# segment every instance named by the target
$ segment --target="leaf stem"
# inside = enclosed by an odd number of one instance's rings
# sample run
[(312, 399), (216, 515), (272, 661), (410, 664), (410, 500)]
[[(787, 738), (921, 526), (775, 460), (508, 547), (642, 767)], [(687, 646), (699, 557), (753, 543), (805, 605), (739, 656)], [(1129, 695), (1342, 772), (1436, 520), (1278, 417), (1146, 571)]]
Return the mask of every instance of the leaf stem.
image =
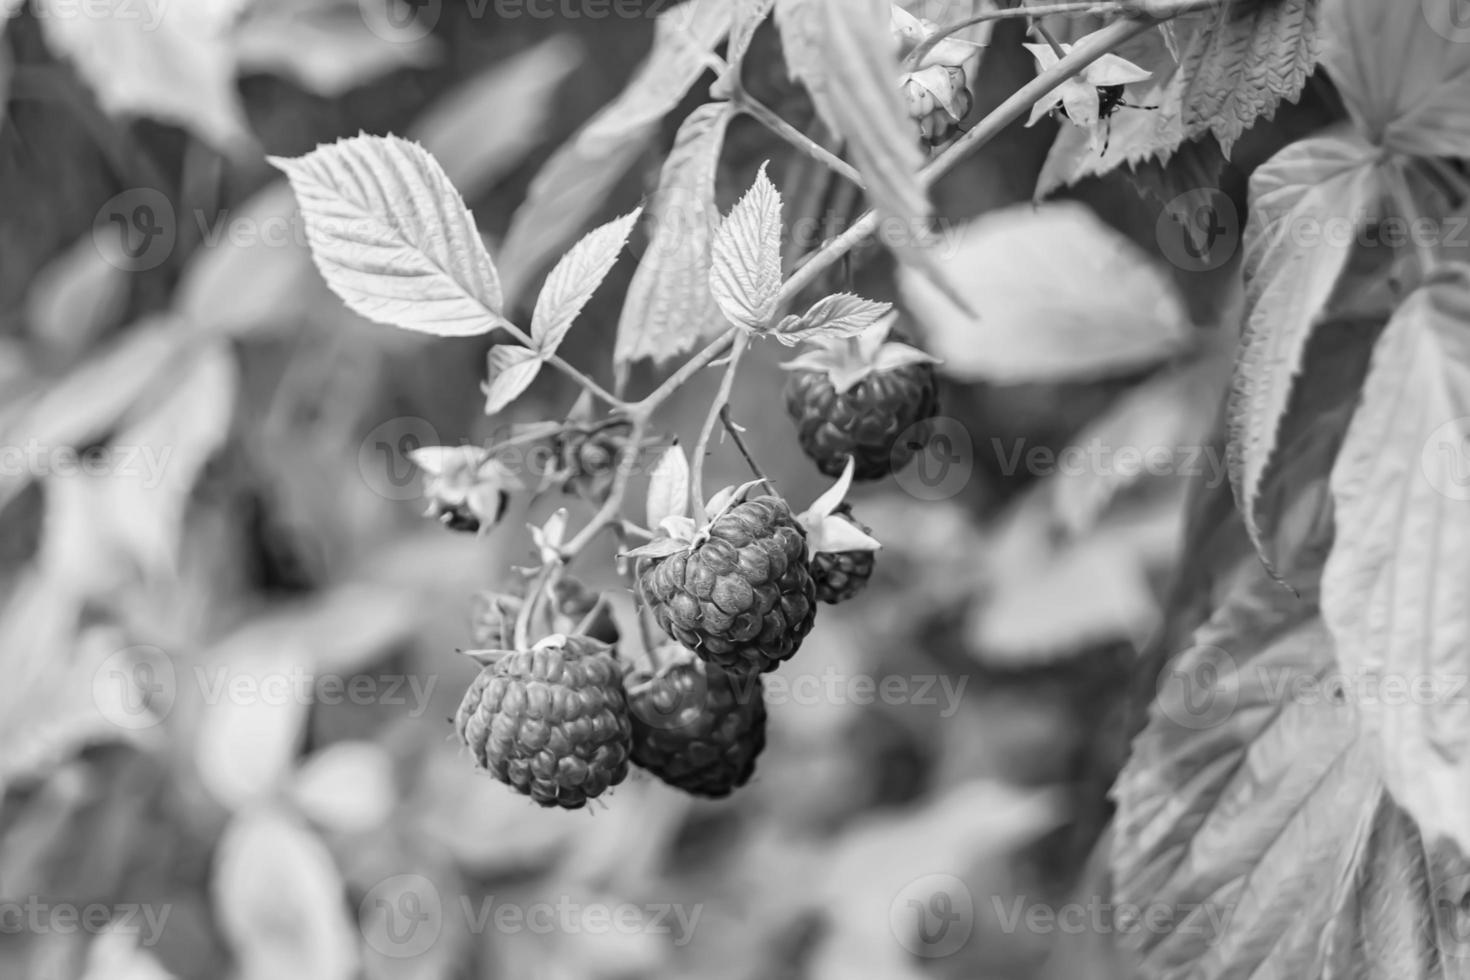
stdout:
[[(539, 355), (543, 361), (570, 378), (593, 396), (603, 401), (615, 409), (625, 409), (627, 404), (609, 392), (582, 371), (555, 354)], [(529, 335), (507, 320), (500, 324), (500, 328), (524, 346), (533, 351), (537, 350), (537, 344)]]
[(855, 168), (796, 128), (738, 86), (732, 93), (732, 101), (741, 111), (755, 119), (798, 151), (815, 160), (845, 178), (859, 188), (866, 188), (865, 183), (861, 175)]
[(702, 511), (705, 499), (703, 484), (703, 478), (708, 445), (717, 420), (728, 401), (733, 388), (733, 382), (743, 355), (749, 344), (749, 335), (742, 330), (736, 337), (724, 375), (703, 425), (693, 453), (692, 462), (694, 468), (693, 481), (693, 501), (698, 520), (702, 523)]

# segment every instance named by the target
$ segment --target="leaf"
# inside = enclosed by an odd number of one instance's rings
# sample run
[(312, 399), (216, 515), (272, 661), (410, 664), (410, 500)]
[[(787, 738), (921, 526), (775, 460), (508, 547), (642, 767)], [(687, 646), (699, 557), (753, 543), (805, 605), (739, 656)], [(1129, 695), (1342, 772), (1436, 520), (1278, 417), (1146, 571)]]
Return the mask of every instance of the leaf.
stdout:
[(683, 450), (677, 444), (666, 449), (652, 471), (647, 496), (647, 507), (646, 514), (649, 527), (658, 528), (667, 517), (688, 517), (690, 501), (689, 497), (691, 476), (689, 462)]
[(832, 515), (843, 502), (851, 488), (855, 467), (854, 458), (849, 454), (842, 473), (833, 485), (815, 500), (805, 515), (815, 520)]
[(955, 378), (1003, 383), (1095, 378), (1134, 369), (1171, 355), (1190, 342), (1188, 319), (1177, 291), (1168, 280), (1133, 244), (1098, 219), (1085, 205), (1070, 202), (1033, 206), (1028, 204), (995, 211), (952, 232), (954, 236), (933, 259), (960, 288), (974, 315), (968, 314), (918, 272), (900, 269), (899, 284), (931, 347)]
[(142, 116), (186, 126), (206, 142), (227, 155), (238, 156), (254, 147), (235, 85), (235, 62), (226, 37), (235, 8), (225, 0), (202, 0), (198, 3), (137, 5), (130, 0), (92, 0), (82, 13), (66, 0), (39, 0), (37, 18), (50, 49), (73, 63), (106, 112), (121, 116)]
[(531, 335), (540, 356), (547, 357), (556, 352), (576, 318), (613, 266), (626, 243), (629, 233), (643, 211), (640, 207), (628, 214), (603, 225), (584, 236), (555, 266), (543, 285), (532, 318)]
[(1251, 180), (1250, 217), (1245, 232), (1244, 274), (1246, 287), (1245, 325), (1227, 412), (1231, 479), (1251, 540), (1262, 548), (1257, 499), (1308, 340), (1352, 255), (1354, 235), (1331, 233), (1370, 220), (1376, 208), (1377, 171), (1369, 169), (1371, 149), (1355, 133), (1339, 132), (1294, 143), (1258, 169)]
[(1297, 101), (1316, 63), (1320, 47), (1317, 26), (1319, 0), (1266, 0), (1260, 3), (1226, 6), (1211, 25), (1196, 34), (1182, 56), (1179, 73), (1182, 82), (1179, 100), (1184, 139), (1192, 140), (1210, 131), (1217, 138), (1227, 158), (1239, 137), (1261, 118), (1271, 119), (1281, 101)]
[(291, 797), (302, 813), (319, 826), (337, 833), (347, 834), (371, 831), (383, 825), (390, 816), (396, 800), (392, 759), (382, 747), (374, 742), (346, 740), (336, 742), (312, 755), (299, 770), (291, 787)]
[(928, 237), (928, 220), (933, 210), (918, 174), (925, 161), (896, 80), (901, 72), (890, 27), (892, 5), (886, 0), (777, 0), (775, 12), (791, 74), (806, 86), (823, 121), (847, 143), (874, 207), (892, 227), (903, 229), (901, 236), (885, 236), (885, 240), (903, 260), (922, 261), (923, 254), (916, 249)]
[(215, 918), (234, 951), (242, 980), (266, 980), (271, 977), (309, 976), (323, 980), (351, 980), (358, 972), (358, 932), (348, 916), (343, 896), (344, 886), (329, 851), (319, 838), (281, 810), (264, 808), (239, 814), (226, 826), (215, 855), (211, 889)]
[(371, 24), (356, 0), (255, 0), (233, 33), (234, 51), (242, 73), (264, 72), (287, 78), (313, 94), (332, 99), (398, 69), (431, 66), (440, 60), (443, 46), (436, 38), (405, 31), (400, 36), (384, 35), (383, 28), (394, 24), (399, 14), (390, 14)]
[(68, 358), (81, 354), (102, 333), (119, 325), (130, 291), (131, 277), (126, 274), (121, 239), (115, 234), (96, 235), (88, 233), (40, 269), (27, 289), (25, 314), (31, 334), (52, 352)]
[(614, 358), (620, 369), (644, 357), (665, 361), (688, 351), (726, 325), (710, 289), (711, 241), (719, 219), (715, 201), (715, 178), (727, 127), (734, 112), (728, 103), (708, 103), (693, 111), (684, 121), (661, 171), (659, 184), (648, 210), (655, 228), (624, 299)]
[(482, 387), (486, 397), (485, 413), (491, 416), (503, 410), (526, 390), (534, 380), (544, 362), (535, 351), (510, 344), (501, 344), (492, 348), (488, 356), (489, 368), (489, 379)]
[(834, 340), (856, 337), (874, 325), (892, 310), (892, 304), (869, 300), (850, 293), (838, 293), (819, 300), (800, 318), (786, 317), (776, 334), (777, 339), (788, 346), (819, 339)]
[(1410, 14), (1366, 0), (1324, 0), (1323, 31), (1326, 39), (1323, 61), (1358, 128), (1371, 143), (1411, 156), (1470, 156), (1470, 45), (1470, 27), (1457, 0), (1425, 0)]
[(559, 253), (603, 204), (606, 196), (657, 134), (659, 121), (681, 101), (698, 78), (707, 70), (711, 51), (726, 34), (730, 21), (729, 0), (693, 0), (663, 13), (656, 22), (653, 50), (624, 91), (583, 126), (541, 169), (512, 221), (504, 243), (506, 293), (512, 303), (517, 303), (548, 260)]
[[(555, 108), (555, 97), (560, 85), (582, 64), (583, 48), (571, 35), (559, 34), (529, 49), (504, 59), (458, 85), (429, 106), (408, 133), (438, 161), (450, 181), (467, 200), (475, 200), (515, 169), (544, 139)], [(483, 124), (493, 117), (495, 125)]]
[[(1338, 533), (1323, 576), (1323, 611), (1345, 673), (1381, 694), (1364, 700), (1361, 724), (1382, 757), (1384, 778), (1395, 798), (1414, 816), (1431, 851), (1449, 843), (1470, 856), (1470, 831), (1462, 817), (1470, 803), (1470, 713), (1459, 695), (1470, 645), (1470, 610), (1458, 564), (1470, 548), (1470, 512), (1466, 512), (1466, 447), (1470, 445), (1470, 338), (1463, 329), (1470, 314), (1470, 265), (1447, 266), (1407, 298), (1378, 340), (1361, 399), (1330, 477)], [(1397, 684), (1404, 694), (1396, 698), (1384, 684)]]
[(729, 321), (748, 330), (760, 332), (769, 328), (782, 283), (781, 259), (782, 205), (780, 193), (768, 178), (764, 163), (750, 188), (720, 225), (713, 242), (710, 289), (715, 301)]
[(757, 29), (771, 13), (776, 0), (734, 0), (734, 8), (733, 21), (726, 53), (727, 62), (737, 68), (743, 60)]
[(440, 167), (423, 148), (398, 138), (362, 135), (325, 146), (297, 159), (269, 158), (288, 177), (300, 203), (314, 260), (330, 288), (355, 312), (374, 321), (441, 336), (468, 336), (486, 333), (503, 324), (501, 290), (496, 269), (481, 240), (474, 219)]
[(1355, 706), (1331, 694), (1336, 668), (1330, 638), (1310, 603), (1300, 602), (1248, 556), (1235, 573), (1227, 599), (1164, 670), (1149, 718), (1113, 791), (1118, 811), (1112, 839), (1113, 905), (1172, 910), (1169, 928), (1130, 929), (1121, 944), (1136, 956), (1135, 977), (1321, 977), (1322, 936), (1353, 893), (1382, 789), (1369, 749), (1359, 734)]

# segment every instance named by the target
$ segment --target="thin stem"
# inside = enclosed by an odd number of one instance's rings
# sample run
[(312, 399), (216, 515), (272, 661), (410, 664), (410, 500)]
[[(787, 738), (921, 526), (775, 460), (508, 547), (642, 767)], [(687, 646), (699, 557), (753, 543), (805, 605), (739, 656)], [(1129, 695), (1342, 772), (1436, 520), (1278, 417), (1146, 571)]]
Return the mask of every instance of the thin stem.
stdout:
[(646, 397), (629, 408), (635, 418), (640, 416), (646, 419), (652, 412), (699, 371), (723, 354), (740, 332), (740, 328), (732, 326), (695, 355)]
[(795, 149), (822, 164), (860, 188), (866, 188), (862, 175), (849, 164), (787, 122), (771, 109), (738, 87), (732, 94), (732, 102), (748, 115), (760, 122), (770, 131), (784, 140)]
[(739, 429), (730, 418), (729, 405), (721, 406), (719, 414), (722, 423), (739, 451), (746, 461), (754, 476), (762, 482), (770, 493), (775, 494), (776, 490), (775, 486), (766, 476), (752, 455), (742, 437)]
[(525, 650), (530, 648), (530, 625), (540, 606), (550, 578), (554, 570), (561, 566), (557, 564), (549, 564), (541, 569), (530, 591), (528, 598), (523, 602), (517, 617), (514, 629), (514, 642), (517, 650)]
[(1055, 37), (1039, 20), (1035, 20), (1031, 25), (1031, 29), (1043, 39), (1051, 48), (1055, 55), (1059, 58), (1065, 57), (1066, 51)]
[(694, 450), (692, 462), (694, 468), (693, 483), (694, 509), (701, 517), (705, 498), (703, 484), (704, 466), (710, 440), (717, 420), (722, 410), (727, 404), (733, 388), (734, 379), (749, 341), (749, 336), (742, 331), (735, 339), (725, 373), (704, 422)]
[[(543, 356), (544, 361), (570, 378), (593, 396), (618, 409), (627, 407), (624, 402), (609, 392), (587, 375), (557, 355)], [(500, 328), (522, 344), (533, 351), (537, 349), (537, 345), (531, 337), (509, 321), (500, 323)]]

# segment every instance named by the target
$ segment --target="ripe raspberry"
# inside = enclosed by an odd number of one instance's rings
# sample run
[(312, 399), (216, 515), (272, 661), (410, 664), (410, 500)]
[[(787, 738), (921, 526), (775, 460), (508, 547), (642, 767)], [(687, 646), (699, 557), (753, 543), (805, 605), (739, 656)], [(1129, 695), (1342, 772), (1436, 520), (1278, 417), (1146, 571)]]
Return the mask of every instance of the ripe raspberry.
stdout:
[(589, 637), (554, 634), (527, 650), (508, 653), (480, 672), (466, 693), (455, 718), (456, 732), (473, 753), (478, 766), (542, 806), (577, 809), (626, 778), (631, 747), (631, 726), (621, 682), (621, 670), (606, 645)]
[(690, 657), (656, 676), (645, 670), (629, 671), (624, 679), (633, 731), (632, 761), (670, 785), (694, 795), (711, 798), (725, 797), (748, 781), (765, 744), (766, 711), (760, 674), (733, 675)]
[(862, 480), (876, 480), (908, 464), (922, 440), (901, 437), (912, 427), (934, 416), (938, 410), (937, 381), (931, 362), (915, 360), (886, 370), (873, 367), (848, 387), (837, 386), (846, 379), (826, 369), (803, 369), (802, 363), (815, 363), (810, 354), (791, 362), (797, 366), (786, 390), (787, 409), (797, 426), (802, 449), (826, 476), (840, 475), (849, 456), (855, 460), (855, 478)]
[[(837, 604), (851, 599), (866, 586), (874, 569), (876, 553), (872, 550), (853, 550), (849, 551), (817, 551), (812, 558), (812, 573), (816, 584), (818, 600), (828, 604)], [(842, 505), (836, 512), (837, 520), (844, 520), (868, 535), (872, 529), (854, 519), (848, 506)]]
[[(524, 583), (519, 583), (514, 593), (483, 593), (480, 597), (473, 621), (474, 642), (482, 649), (497, 650), (514, 649), (514, 625), (524, 603)], [(565, 576), (554, 587), (548, 606), (551, 617), (551, 633), (575, 634), (586, 617), (598, 605), (599, 595), (572, 576)], [(619, 641), (620, 635), (610, 606), (605, 603), (581, 633), (613, 646)], [(533, 628), (544, 628), (544, 624), (533, 624)]]
[[(661, 627), (671, 638), (717, 666), (739, 671), (769, 671), (794, 654), (815, 622), (815, 588), (809, 571), (805, 535), (782, 499), (763, 496), (727, 507), (687, 548), (676, 548), (657, 557), (639, 557), (635, 570), (640, 594)], [(646, 549), (671, 543), (666, 539), (658, 539)]]

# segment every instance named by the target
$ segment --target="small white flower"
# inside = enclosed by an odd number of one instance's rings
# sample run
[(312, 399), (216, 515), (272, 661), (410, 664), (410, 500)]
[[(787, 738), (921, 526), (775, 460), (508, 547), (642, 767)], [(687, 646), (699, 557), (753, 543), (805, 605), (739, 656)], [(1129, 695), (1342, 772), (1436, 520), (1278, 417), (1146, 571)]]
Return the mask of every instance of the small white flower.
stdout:
[[(1139, 82), (1152, 78), (1152, 73), (1114, 54), (1106, 54), (1083, 70), (1079, 76), (1069, 79), (1035, 104), (1027, 125), (1033, 125), (1044, 115), (1060, 106), (1069, 122), (1088, 131), (1093, 150), (1102, 151), (1106, 118), (1102, 113), (1100, 89)], [(1061, 56), (1048, 44), (1026, 43), (1025, 47), (1033, 54), (1041, 71), (1046, 71), (1058, 63)], [(1070, 53), (1075, 44), (1060, 44), (1063, 54)], [(1081, 44), (1085, 37), (1075, 42)]]

